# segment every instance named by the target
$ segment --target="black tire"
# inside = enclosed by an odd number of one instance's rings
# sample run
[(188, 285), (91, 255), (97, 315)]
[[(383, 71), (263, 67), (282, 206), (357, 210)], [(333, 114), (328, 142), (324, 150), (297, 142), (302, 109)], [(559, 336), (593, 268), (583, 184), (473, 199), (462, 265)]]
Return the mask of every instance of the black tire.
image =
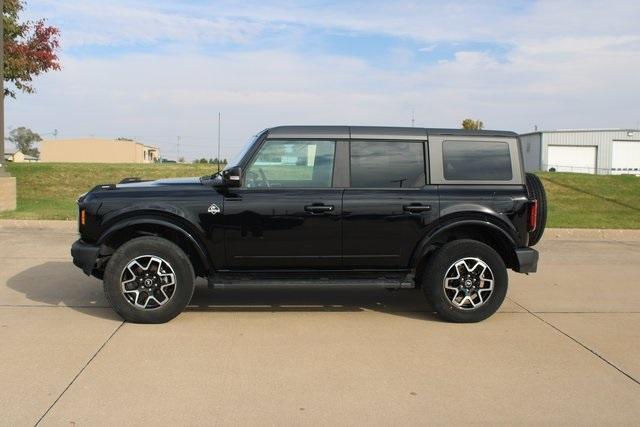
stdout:
[[(506, 296), (508, 285), (508, 276), (505, 264), (500, 255), (488, 245), (474, 240), (462, 239), (448, 243), (441, 248), (429, 259), (422, 281), (422, 288), (426, 297), (441, 318), (450, 322), (463, 323), (470, 323), (482, 321), (496, 312), (500, 307)], [(476, 308), (465, 309), (455, 306), (447, 295), (444, 286), (444, 281), (448, 272), (456, 262), (466, 258), (477, 258), (489, 267), (493, 282), (493, 292), (489, 294), (484, 294), (485, 302)], [(455, 281), (450, 283), (455, 285)]]
[[(172, 319), (181, 313), (191, 300), (195, 286), (195, 277), (193, 268), (189, 259), (180, 247), (165, 239), (158, 237), (149, 236), (136, 238), (120, 246), (111, 257), (106, 268), (103, 281), (105, 294), (113, 309), (123, 318), (128, 321), (138, 323), (163, 323)], [(125, 269), (132, 261), (144, 256), (153, 256), (161, 258), (173, 270), (175, 286), (170, 295), (162, 305), (150, 308), (140, 308), (135, 306), (123, 292), (121, 280)], [(150, 305), (156, 305), (152, 301)], [(131, 298), (131, 294), (126, 294)]]
[(543, 235), (546, 226), (547, 216), (547, 202), (546, 193), (542, 182), (537, 175), (530, 173), (526, 173), (526, 184), (529, 197), (538, 200), (538, 210), (537, 221), (535, 230), (529, 233), (529, 246), (533, 246), (539, 242)]

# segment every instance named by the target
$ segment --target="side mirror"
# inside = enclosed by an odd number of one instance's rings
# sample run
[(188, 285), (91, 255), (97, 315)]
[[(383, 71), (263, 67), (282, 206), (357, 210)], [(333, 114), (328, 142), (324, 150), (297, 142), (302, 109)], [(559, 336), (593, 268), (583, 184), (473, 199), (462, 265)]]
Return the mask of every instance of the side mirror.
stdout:
[(241, 183), (242, 168), (239, 166), (235, 166), (230, 168), (223, 171), (222, 175), (225, 185), (229, 187), (240, 187)]

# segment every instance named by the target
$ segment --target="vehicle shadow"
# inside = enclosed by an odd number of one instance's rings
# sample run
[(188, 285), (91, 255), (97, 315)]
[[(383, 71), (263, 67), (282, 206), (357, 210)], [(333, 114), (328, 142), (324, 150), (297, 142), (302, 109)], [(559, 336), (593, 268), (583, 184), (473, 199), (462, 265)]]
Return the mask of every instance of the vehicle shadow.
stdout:
[(28, 268), (7, 279), (7, 286), (15, 291), (24, 294), (25, 298), (37, 305), (66, 306), (83, 313), (101, 318), (114, 319), (119, 317), (110, 308), (102, 289), (101, 282), (94, 278), (85, 275), (69, 261), (50, 261), (39, 265)]
[[(195, 312), (360, 312), (368, 310), (430, 321), (439, 321), (418, 289), (392, 291), (372, 286), (333, 286), (313, 285), (297, 286), (271, 285), (267, 287), (251, 286), (226, 286), (211, 290), (206, 287), (206, 281), (198, 279), (193, 298), (186, 311)], [(52, 261), (23, 270), (7, 280), (8, 287), (25, 295), (27, 299), (35, 303), (56, 306), (64, 305), (91, 316), (113, 319), (116, 315), (109, 310), (99, 310), (95, 308), (110, 308), (102, 290), (102, 283), (97, 279), (86, 276), (69, 262)]]

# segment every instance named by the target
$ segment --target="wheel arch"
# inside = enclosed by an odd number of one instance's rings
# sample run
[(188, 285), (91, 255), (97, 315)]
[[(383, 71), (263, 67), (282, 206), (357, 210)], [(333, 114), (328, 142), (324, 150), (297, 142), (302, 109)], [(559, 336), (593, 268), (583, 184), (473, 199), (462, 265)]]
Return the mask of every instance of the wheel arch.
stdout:
[(415, 269), (417, 277), (422, 271), (429, 258), (438, 248), (451, 241), (463, 239), (470, 239), (482, 242), (493, 248), (501, 257), (508, 268), (517, 268), (519, 264), (516, 253), (517, 243), (508, 231), (486, 218), (468, 218), (445, 222), (441, 224), (430, 232), (419, 242), (414, 251), (411, 260), (411, 267)]
[(196, 233), (188, 229), (179, 221), (155, 215), (146, 215), (124, 218), (114, 221), (110, 227), (104, 232), (98, 240), (100, 247), (100, 256), (108, 258), (119, 246), (135, 237), (150, 235), (162, 237), (178, 245), (188, 255), (197, 276), (206, 276), (213, 268), (206, 247)]

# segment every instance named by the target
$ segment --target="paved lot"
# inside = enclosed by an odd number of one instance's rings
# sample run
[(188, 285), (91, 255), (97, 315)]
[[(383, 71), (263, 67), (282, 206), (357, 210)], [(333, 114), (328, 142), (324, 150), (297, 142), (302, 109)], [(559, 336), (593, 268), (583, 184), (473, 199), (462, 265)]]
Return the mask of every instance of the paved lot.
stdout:
[(640, 424), (640, 242), (574, 241), (551, 240), (542, 243), (540, 273), (526, 277), (512, 273), (508, 297), (499, 314), (480, 324), (456, 325), (438, 321), (417, 291), (392, 292), (378, 289), (228, 289), (211, 292), (201, 282), (189, 311), (168, 324), (151, 326), (124, 323), (107, 308), (98, 280), (85, 276), (71, 264), (68, 249), (76, 234), (59, 229), (0, 229), (0, 425), (41, 425), (206, 424), (495, 424)]

